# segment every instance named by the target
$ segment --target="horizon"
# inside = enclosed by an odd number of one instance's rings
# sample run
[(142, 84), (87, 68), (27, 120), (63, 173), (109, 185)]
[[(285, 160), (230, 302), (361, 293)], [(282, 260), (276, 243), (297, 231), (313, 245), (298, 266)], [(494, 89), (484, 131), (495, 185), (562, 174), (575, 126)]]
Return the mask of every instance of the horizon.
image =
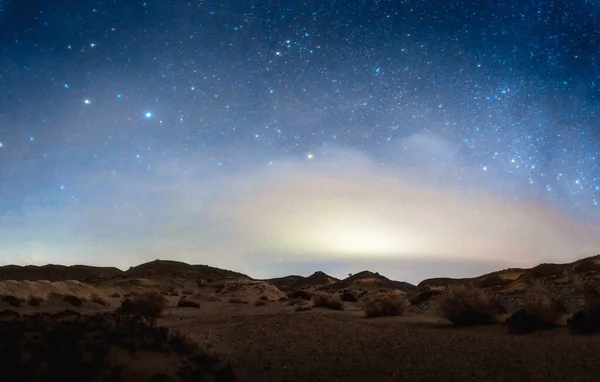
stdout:
[[(598, 253), (600, 246), (600, 76), (600, 36), (600, 6), (583, 0), (546, 8), (531, 0), (522, 9), (497, 5), (364, 2), (280, 5), (274, 3), (205, 1), (195, 6), (183, 1), (132, 4), (125, 13), (108, 0), (93, 6), (61, 2), (7, 2), (0, 4), (0, 21), (4, 34), (0, 88), (6, 96), (0, 103), (0, 262), (13, 264), (76, 263), (113, 264), (120, 268), (165, 257), (196, 264), (207, 264), (265, 278), (312, 269), (339, 276), (366, 268), (398, 281), (421, 280), (432, 277), (466, 277), (512, 267), (530, 267), (545, 262), (569, 262)], [(539, 27), (556, 38), (541, 38)]]

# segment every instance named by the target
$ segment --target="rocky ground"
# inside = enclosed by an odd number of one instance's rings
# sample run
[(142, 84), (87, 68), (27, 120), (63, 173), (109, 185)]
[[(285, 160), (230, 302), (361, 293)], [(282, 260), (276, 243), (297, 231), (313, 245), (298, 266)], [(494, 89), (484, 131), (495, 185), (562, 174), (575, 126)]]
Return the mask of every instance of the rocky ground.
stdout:
[(283, 303), (271, 303), (265, 307), (241, 306), (219, 306), (216, 302), (214, 307), (207, 306), (196, 311), (174, 309), (161, 320), (161, 324), (185, 333), (205, 346), (212, 349), (229, 361), (241, 381), (595, 381), (600, 373), (600, 336), (584, 337), (570, 335), (565, 328), (523, 336), (509, 335), (501, 325), (467, 329), (457, 329), (434, 317), (409, 314), (403, 317), (391, 317), (365, 319), (356, 305), (347, 303), (348, 310), (341, 312), (315, 308), (305, 312), (295, 312)]
[[(0, 309), (10, 309), (20, 314), (55, 313), (67, 309), (86, 314), (114, 312), (124, 299), (151, 289), (168, 299), (168, 306), (157, 324), (189, 337), (230, 365), (238, 381), (572, 381), (598, 381), (600, 373), (600, 335), (582, 336), (570, 334), (565, 326), (567, 318), (582, 308), (582, 294), (574, 289), (577, 279), (600, 280), (600, 256), (565, 265), (543, 264), (530, 270), (509, 269), (467, 280), (433, 279), (423, 281), (418, 287), (388, 279), (376, 273), (362, 272), (339, 281), (319, 271), (309, 277), (293, 276), (270, 280), (254, 280), (247, 276), (202, 265), (195, 266), (169, 261), (157, 261), (141, 265), (125, 272), (113, 269), (100, 269), (98, 276), (87, 267), (0, 267)], [(522, 308), (527, 287), (540, 280), (555, 288), (564, 311), (555, 329), (524, 335), (513, 335), (501, 324), (471, 328), (457, 328), (435, 315), (437, 299), (447, 286), (458, 282), (490, 290), (507, 313), (498, 317), (498, 323)], [(415, 303), (408, 306), (404, 316), (365, 318), (359, 301), (381, 292), (401, 294)], [(304, 300), (324, 291), (335, 294), (345, 300), (343, 312), (322, 308), (299, 311), (285, 299), (289, 296), (296, 298), (306, 306), (311, 304)], [(174, 371), (179, 358), (172, 356), (171, 371), (152, 370), (153, 375), (168, 375), (167, 381), (181, 380)], [(0, 359), (2, 370), (15, 366), (14, 362)], [(124, 358), (106, 360), (107, 365), (115, 365)], [(151, 366), (161, 368), (161, 363), (153, 360)], [(142, 359), (134, 355), (132, 364)], [(150, 371), (143, 366), (138, 372)], [(184, 301), (188, 307), (178, 307)], [(0, 330), (3, 320), (0, 312)], [(0, 381), (6, 381), (6, 372)]]

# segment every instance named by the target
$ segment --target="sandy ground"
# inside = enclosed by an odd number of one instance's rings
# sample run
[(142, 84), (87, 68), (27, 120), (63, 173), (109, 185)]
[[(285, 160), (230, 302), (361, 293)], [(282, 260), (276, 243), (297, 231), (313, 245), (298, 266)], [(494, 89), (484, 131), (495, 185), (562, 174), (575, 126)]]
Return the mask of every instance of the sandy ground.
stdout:
[(158, 323), (178, 330), (217, 352), (230, 361), (240, 381), (600, 381), (600, 336), (584, 337), (570, 335), (566, 328), (523, 336), (510, 335), (499, 325), (479, 328), (463, 329), (454, 328), (433, 317), (422, 316), (386, 317), (366, 320), (356, 305), (347, 304), (348, 310), (340, 312), (319, 308), (304, 312), (294, 312), (292, 307), (279, 302), (260, 307), (215, 302), (205, 304), (199, 309), (171, 308)]

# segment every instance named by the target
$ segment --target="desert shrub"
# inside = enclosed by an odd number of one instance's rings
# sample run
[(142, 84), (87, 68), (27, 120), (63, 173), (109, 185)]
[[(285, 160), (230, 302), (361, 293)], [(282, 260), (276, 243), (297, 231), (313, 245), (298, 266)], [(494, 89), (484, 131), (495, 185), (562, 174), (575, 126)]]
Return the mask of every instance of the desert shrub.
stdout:
[(445, 292), (441, 294), (437, 309), (437, 314), (442, 317), (447, 319), (455, 325), (462, 326), (483, 325), (492, 323), (498, 312), (494, 304), (492, 295), (484, 290), (475, 287), (470, 285), (451, 285)]
[(33, 307), (40, 307), (44, 300), (43, 298), (34, 296), (30, 296), (30, 297), (28, 300), (28, 304)]
[(306, 303), (297, 305), (296, 306), (294, 310), (297, 312), (306, 311), (308, 311), (312, 309), (312, 306), (309, 304)]
[(344, 305), (339, 296), (328, 294), (322, 293), (314, 294), (312, 299), (314, 307), (321, 307), (336, 310), (344, 310)]
[(525, 295), (525, 304), (524, 308), (528, 314), (548, 323), (555, 322), (560, 315), (566, 311), (565, 306), (560, 301), (556, 292), (554, 292), (548, 284), (541, 281), (535, 280), (527, 289)]
[(235, 297), (232, 297), (228, 299), (228, 302), (234, 304), (248, 304), (249, 302), (249, 300)]
[(153, 318), (158, 318), (166, 307), (167, 301), (158, 292), (145, 292), (136, 296), (132, 299), (127, 299), (123, 301), (118, 311), (122, 313), (129, 313), (138, 314), (142, 316)]
[(565, 307), (559, 300), (557, 293), (552, 290), (551, 286), (540, 280), (534, 280), (527, 288), (525, 294), (525, 304), (523, 308), (513, 314), (505, 322), (511, 333), (529, 333), (541, 330), (547, 330), (556, 327), (556, 321), (559, 316), (566, 311)]
[(427, 290), (413, 296), (410, 300), (411, 305), (419, 305), (425, 302), (430, 300), (433, 296), (439, 295), (443, 292), (439, 290)]
[(268, 301), (268, 296), (264, 295), (262, 295), (258, 298), (261, 300), (266, 301), (264, 302)]
[(24, 301), (24, 300), (12, 295), (4, 295), (0, 296), (0, 301), (1, 301), (11, 306), (16, 307), (21, 307)]
[(288, 298), (293, 299), (300, 299), (309, 300), (312, 298), (312, 294), (306, 291), (300, 290), (296, 290), (298, 291), (295, 291), (288, 293)]
[(183, 290), (182, 293), (184, 295), (193, 295), (194, 291), (192, 290)]
[(572, 279), (573, 284), (577, 292), (584, 294), (585, 307), (574, 315), (567, 323), (572, 333), (585, 334), (590, 334), (600, 331), (600, 285), (588, 280), (585, 280), (579, 276), (575, 275)]
[(93, 294), (91, 300), (95, 303), (100, 305), (104, 305), (104, 306), (108, 305), (108, 304), (104, 298), (98, 294)]
[(297, 305), (306, 304), (307, 300), (296, 298), (291, 298), (293, 299), (286, 300), (286, 305), (293, 306)]
[(340, 296), (341, 300), (344, 302), (358, 302), (358, 298), (355, 295), (348, 291), (344, 291)]
[(193, 300), (189, 300), (184, 298), (181, 298), (178, 302), (177, 306), (179, 307), (183, 307), (200, 308), (200, 304), (197, 302)]
[[(0, 322), (0, 357), (3, 361), (2, 380), (18, 382), (35, 381), (85, 381), (100, 380), (123, 381), (133, 380), (131, 371), (135, 370), (136, 380), (157, 380), (202, 381), (207, 380), (224, 382), (237, 380), (229, 365), (214, 355), (203, 350), (188, 338), (134, 316), (116, 318), (113, 314), (73, 315), (67, 321), (59, 313), (52, 315), (25, 315), (11, 322)], [(147, 363), (145, 357), (136, 357), (135, 352), (140, 350), (149, 355), (156, 354), (156, 362)], [(154, 379), (158, 375), (162, 375), (162, 379)]]
[(119, 298), (122, 296), (118, 293), (112, 293), (111, 296), (113, 298)]
[(403, 315), (407, 305), (407, 300), (402, 294), (380, 293), (364, 301), (362, 307), (365, 313), (365, 317), (370, 318), (384, 316), (398, 316)]
[(267, 302), (265, 300), (261, 299), (258, 299), (254, 301), (254, 306), (262, 306), (266, 305)]
[(81, 307), (86, 300), (85, 298), (80, 297), (73, 295), (62, 295), (53, 293), (49, 296), (52, 298), (55, 298), (60, 300), (72, 306), (77, 307)]

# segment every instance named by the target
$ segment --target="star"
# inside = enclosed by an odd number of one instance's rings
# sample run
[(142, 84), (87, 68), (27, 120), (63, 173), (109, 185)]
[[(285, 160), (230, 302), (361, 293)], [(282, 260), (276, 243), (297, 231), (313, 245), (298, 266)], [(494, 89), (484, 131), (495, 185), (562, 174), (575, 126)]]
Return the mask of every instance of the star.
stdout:
[(147, 112), (143, 115), (147, 118), (151, 118), (153, 116), (152, 112)]
[(91, 104), (91, 100), (89, 99), (85, 99), (84, 102), (84, 104), (88, 105)]

